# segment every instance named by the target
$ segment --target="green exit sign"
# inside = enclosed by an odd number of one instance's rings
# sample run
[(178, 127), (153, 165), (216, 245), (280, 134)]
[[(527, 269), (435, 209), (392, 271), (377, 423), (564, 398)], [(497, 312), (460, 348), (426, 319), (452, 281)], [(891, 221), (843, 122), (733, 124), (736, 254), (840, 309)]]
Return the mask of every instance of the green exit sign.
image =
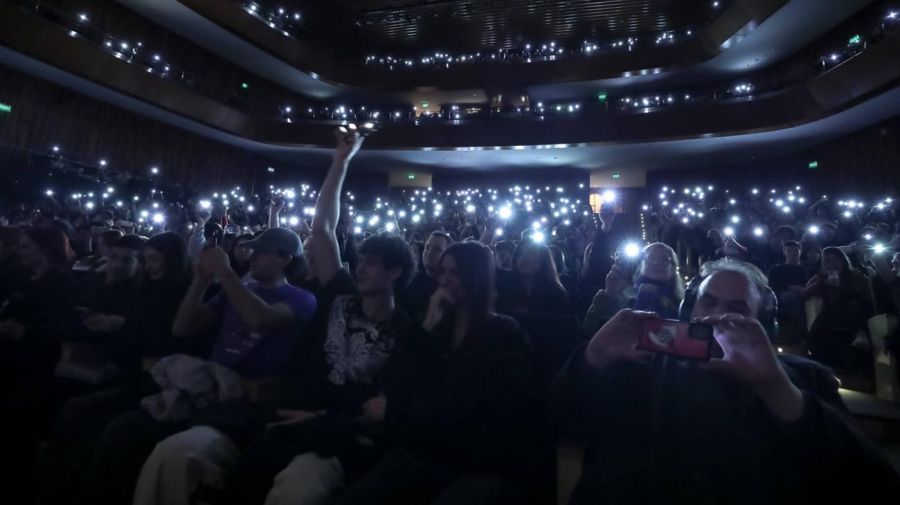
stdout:
[(861, 36), (857, 34), (858, 35), (855, 35), (849, 39), (849, 45), (853, 45), (858, 44), (861, 42)]
[(597, 97), (600, 103), (601, 102), (606, 102), (608, 96), (606, 92), (598, 92)]
[(241, 88), (243, 89), (247, 89), (249, 88), (249, 84), (246, 82), (242, 82), (241, 84)]
[(619, 172), (614, 172), (611, 174), (611, 178), (614, 179), (620, 179), (621, 175)]
[(407, 175), (407, 179), (410, 180), (414, 180), (415, 178), (415, 174), (411, 172), (410, 171)]
[(12, 110), (12, 105), (3, 103), (0, 103), (0, 112), (6, 113), (10, 113)]
[(809, 161), (808, 168), (811, 169), (818, 169), (819, 165), (817, 161), (811, 161), (810, 163)]

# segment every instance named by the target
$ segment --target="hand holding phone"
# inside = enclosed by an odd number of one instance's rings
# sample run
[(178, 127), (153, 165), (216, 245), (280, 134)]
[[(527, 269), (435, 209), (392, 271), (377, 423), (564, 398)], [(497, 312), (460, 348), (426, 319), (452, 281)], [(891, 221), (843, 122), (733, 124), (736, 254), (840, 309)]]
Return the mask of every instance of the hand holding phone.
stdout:
[(653, 354), (638, 348), (639, 341), (645, 321), (659, 320), (658, 314), (650, 312), (635, 311), (631, 309), (622, 309), (594, 334), (585, 352), (585, 357), (589, 365), (597, 369), (602, 369), (612, 364), (623, 362), (646, 363), (652, 358)]
[(709, 361), (711, 354), (711, 344), (713, 340), (713, 327), (706, 324), (684, 322), (672, 320), (657, 319), (645, 321), (640, 336), (638, 348), (648, 351), (667, 354), (679, 357), (703, 361)]

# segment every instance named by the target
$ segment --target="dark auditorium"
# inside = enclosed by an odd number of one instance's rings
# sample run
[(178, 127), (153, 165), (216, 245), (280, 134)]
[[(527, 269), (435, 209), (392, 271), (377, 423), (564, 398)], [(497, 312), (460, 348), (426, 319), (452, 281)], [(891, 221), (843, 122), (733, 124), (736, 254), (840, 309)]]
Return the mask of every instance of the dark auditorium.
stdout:
[(900, 0), (0, 0), (0, 448), (0, 504), (25, 505), (885, 505), (900, 502)]

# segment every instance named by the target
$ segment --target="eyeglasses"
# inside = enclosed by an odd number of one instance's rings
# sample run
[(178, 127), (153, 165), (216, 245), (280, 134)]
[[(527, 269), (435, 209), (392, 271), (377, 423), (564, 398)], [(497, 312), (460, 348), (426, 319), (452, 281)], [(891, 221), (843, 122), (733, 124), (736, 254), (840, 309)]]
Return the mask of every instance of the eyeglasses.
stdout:
[(644, 262), (650, 264), (657, 264), (671, 266), (675, 264), (674, 260), (669, 256), (664, 257), (660, 256), (647, 256), (644, 258)]

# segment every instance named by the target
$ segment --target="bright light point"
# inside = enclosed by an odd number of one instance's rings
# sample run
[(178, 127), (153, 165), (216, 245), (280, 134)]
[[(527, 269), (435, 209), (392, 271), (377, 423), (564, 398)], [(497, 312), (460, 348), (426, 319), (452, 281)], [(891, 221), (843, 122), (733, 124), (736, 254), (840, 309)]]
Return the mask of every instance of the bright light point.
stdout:
[(732, 216), (731, 218), (731, 222), (735, 224), (741, 223), (740, 222), (740, 217), (738, 216)]
[(295, 191), (291, 190), (288, 190), (284, 192), (285, 197), (289, 199), (293, 199), (296, 198), (296, 194)]
[(362, 224), (364, 221), (364, 217), (362, 216), (357, 216), (355, 221), (356, 221), (357, 224)]
[(358, 226), (355, 226), (354, 229), (354, 234), (358, 235), (361, 234), (362, 234), (362, 228)]
[(476, 211), (476, 207), (473, 205), (469, 205), (466, 207), (466, 211), (469, 213), (473, 213)]
[(546, 239), (546, 237), (544, 233), (540, 231), (535, 231), (531, 236), (532, 240), (535, 242), (539, 243), (543, 243)]
[(814, 235), (819, 233), (821, 231), (820, 230), (819, 226), (813, 225), (812, 227), (811, 225), (808, 229), (809, 232)]
[(541, 226), (540, 222), (536, 221), (532, 223), (532, 228), (535, 230), (539, 230)]
[(760, 191), (756, 188), (755, 188), (753, 189), (752, 190), (752, 194), (757, 195), (759, 192)]
[(152, 220), (154, 224), (161, 224), (164, 222), (164, 218), (163, 214), (159, 213), (155, 213), (153, 216)]
[(512, 210), (509, 206), (505, 206), (500, 208), (498, 213), (501, 219), (510, 219), (512, 216)]
[(420, 215), (417, 214), (412, 216), (412, 222), (414, 223), (418, 223), (420, 220)]
[(787, 206), (784, 206), (782, 209), (783, 212), (785, 213), (789, 213), (791, 212), (791, 208)]
[(626, 244), (623, 250), (627, 258), (635, 258), (639, 256), (641, 251), (640, 246), (636, 243), (631, 242)]
[(688, 224), (689, 222), (689, 218), (687, 217), (683, 217), (682, 219), (682, 223), (684, 224)]
[(881, 254), (886, 250), (886, 246), (885, 245), (880, 243), (876, 243), (873, 247), (873, 252), (876, 254)]
[(848, 218), (850, 218), (852, 215), (852, 213), (848, 211), (846, 211), (843, 213), (843, 217)]
[(377, 225), (379, 221), (379, 217), (377, 216), (373, 216), (369, 219), (368, 224), (371, 226), (373, 226)]
[(385, 226), (385, 229), (389, 232), (390, 232), (394, 231), (395, 227), (395, 224), (392, 222), (387, 222)]
[(724, 234), (727, 236), (733, 236), (734, 234), (734, 229), (731, 227), (726, 227), (724, 230)]
[(291, 226), (296, 226), (298, 225), (300, 221), (298, 217), (296, 216), (291, 216), (288, 221)]
[(121, 207), (123, 206), (123, 202), (121, 201), (117, 201), (116, 204), (117, 207)]
[(51, 197), (49, 196), (53, 196), (54, 192), (50, 189), (49, 189), (45, 191), (46, 196)]
[(759, 237), (763, 236), (764, 233), (762, 228), (758, 227), (755, 227), (753, 232), (754, 234), (754, 236)]
[(608, 190), (604, 191), (602, 196), (603, 200), (603, 202), (607, 203), (611, 203), (616, 201), (616, 196), (617, 196), (615, 192), (611, 190)]
[(730, 205), (736, 205), (736, 200), (734, 199), (730, 199), (729, 201)]
[(89, 209), (93, 209), (95, 206), (96, 205), (92, 202), (87, 202), (86, 204), (86, 208)]
[(159, 171), (158, 167), (153, 167), (151, 169), (151, 173), (154, 175), (156, 175), (160, 172)]
[(502, 236), (503, 234), (503, 229), (501, 228), (497, 228), (495, 231), (495, 235), (498, 236)]
[(864, 238), (867, 240), (871, 240), (873, 239), (873, 235), (868, 233), (864, 235)]

